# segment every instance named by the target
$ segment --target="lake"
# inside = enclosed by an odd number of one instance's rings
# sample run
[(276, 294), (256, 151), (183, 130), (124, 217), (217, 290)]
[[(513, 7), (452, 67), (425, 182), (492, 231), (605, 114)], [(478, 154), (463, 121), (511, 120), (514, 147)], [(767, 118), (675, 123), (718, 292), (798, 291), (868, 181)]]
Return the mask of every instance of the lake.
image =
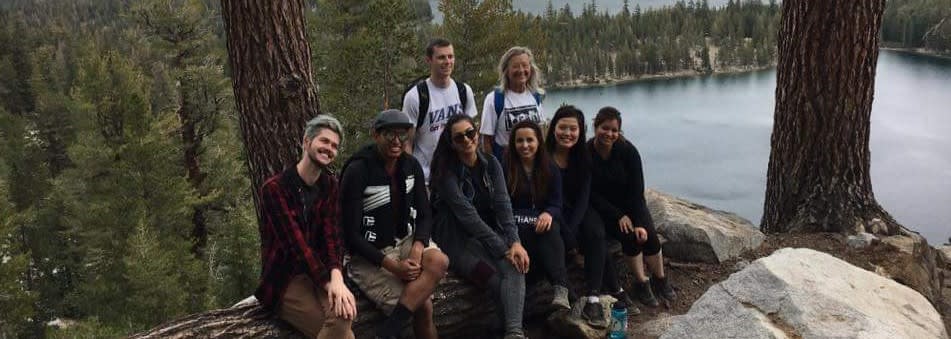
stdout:
[[(562, 103), (570, 103), (582, 109), (590, 121), (599, 108), (606, 105), (618, 107), (624, 115), (623, 133), (638, 146), (643, 158), (647, 186), (717, 209), (734, 212), (758, 225), (762, 214), (774, 108), (775, 70), (746, 73), (644, 81), (615, 86), (550, 91), (546, 99), (546, 108), (552, 112)], [(946, 243), (951, 233), (951, 138), (951, 61), (882, 50), (879, 57), (871, 122), (871, 172), (874, 192), (878, 202), (902, 224), (921, 233), (934, 245)]]

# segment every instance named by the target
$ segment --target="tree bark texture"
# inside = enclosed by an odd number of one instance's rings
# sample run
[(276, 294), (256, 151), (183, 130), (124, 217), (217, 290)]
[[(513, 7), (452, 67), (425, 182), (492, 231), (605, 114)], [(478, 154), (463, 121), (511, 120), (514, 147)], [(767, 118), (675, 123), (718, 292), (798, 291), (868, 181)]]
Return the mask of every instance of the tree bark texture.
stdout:
[(295, 163), (299, 160), (303, 129), (307, 121), (319, 113), (316, 84), (312, 75), (311, 54), (305, 32), (303, 0), (222, 0), (222, 16), (226, 27), (229, 58), (242, 138), (247, 154), (247, 164), (252, 181), (255, 204), (260, 218), (258, 189), (268, 177)]
[(896, 234), (899, 226), (874, 198), (870, 175), (869, 135), (876, 66), (879, 51), (879, 36), (885, 0), (787, 0), (782, 3), (782, 20), (779, 36), (776, 100), (764, 211), (761, 228), (764, 233), (829, 231), (836, 232), (864, 232)]

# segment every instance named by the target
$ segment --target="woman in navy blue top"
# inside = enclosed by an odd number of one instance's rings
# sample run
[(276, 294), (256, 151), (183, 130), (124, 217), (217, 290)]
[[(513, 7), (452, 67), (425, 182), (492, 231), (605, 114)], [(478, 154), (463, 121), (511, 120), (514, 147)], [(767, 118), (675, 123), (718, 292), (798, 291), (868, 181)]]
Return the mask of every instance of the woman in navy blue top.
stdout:
[[(592, 156), (592, 205), (600, 214), (605, 223), (606, 233), (620, 242), (624, 253), (628, 258), (636, 279), (632, 289), (637, 299), (646, 305), (658, 306), (654, 293), (673, 301), (675, 294), (665, 276), (660, 243), (644, 198), (644, 179), (641, 159), (637, 148), (620, 134), (621, 116), (618, 110), (610, 106), (600, 109), (594, 121), (595, 137), (587, 143)], [(644, 268), (644, 260), (650, 269), (652, 277), (649, 281)]]
[(518, 123), (513, 126), (504, 154), (504, 169), (507, 189), (510, 195), (513, 213), (521, 241), (532, 259), (532, 266), (541, 269), (554, 287), (555, 291), (552, 304), (565, 309), (569, 309), (567, 270), (565, 266), (565, 252), (558, 221), (561, 217), (562, 195), (560, 181), (560, 174), (545, 152), (540, 149), (542, 134), (541, 129), (537, 123), (527, 120)]

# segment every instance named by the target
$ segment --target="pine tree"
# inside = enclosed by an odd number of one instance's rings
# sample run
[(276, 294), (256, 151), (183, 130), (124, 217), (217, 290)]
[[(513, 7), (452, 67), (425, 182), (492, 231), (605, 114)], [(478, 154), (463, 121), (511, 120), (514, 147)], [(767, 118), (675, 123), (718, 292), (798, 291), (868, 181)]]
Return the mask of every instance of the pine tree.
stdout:
[[(223, 75), (223, 52), (219, 47), (221, 42), (214, 33), (212, 19), (218, 15), (197, 0), (175, 2), (167, 0), (151, 0), (137, 3), (130, 12), (139, 26), (144, 29), (155, 53), (161, 55), (160, 72), (167, 77), (165, 84), (174, 90), (165, 98), (166, 106), (154, 108), (172, 113), (178, 117), (178, 131), (182, 147), (182, 161), (190, 184), (201, 198), (209, 198), (215, 188), (205, 184), (208, 170), (202, 163), (206, 139), (218, 129), (222, 115), (232, 108), (227, 78)], [(191, 218), (193, 226), (192, 235), (194, 243), (192, 253), (201, 259), (205, 254), (209, 230), (207, 219), (211, 200), (196, 205)]]
[[(6, 182), (0, 178), (0, 304), (4, 305), (0, 309), (0, 337), (24, 337), (31, 336), (33, 322), (29, 320), (35, 317), (35, 309), (36, 295), (30, 288), (28, 279), (30, 259), (28, 248), (24, 247), (22, 228), (17, 225), (22, 225), (21, 214), (16, 212), (13, 205), (6, 199), (8, 191)], [(0, 107), (0, 124), (5, 124), (11, 116), (4, 109)], [(13, 151), (4, 145), (0, 145), (0, 150), (5, 153)], [(0, 140), (9, 135), (0, 131)]]
[[(452, 41), (456, 57), (454, 77), (472, 86), (477, 98), (495, 86), (499, 81), (496, 69), (499, 59), (506, 50), (521, 41), (526, 42), (536, 40), (540, 37), (521, 36), (520, 24), (514, 15), (511, 0), (487, 0), (479, 2), (464, 0), (440, 0), (439, 8), (445, 15), (443, 24), (436, 29), (440, 35)], [(527, 44), (529, 48), (533, 48), (532, 44)]]
[(67, 236), (75, 240), (83, 269), (75, 292), (66, 299), (82, 316), (95, 317), (107, 325), (136, 328), (153, 325), (154, 318), (137, 318), (137, 313), (146, 314), (153, 311), (148, 306), (130, 302), (157, 292), (153, 290), (135, 290), (136, 278), (142, 271), (132, 263), (144, 264), (134, 259), (137, 252), (129, 246), (139, 227), (147, 227), (147, 232), (156, 238), (155, 245), (165, 256), (174, 258), (174, 265), (164, 271), (177, 283), (153, 287), (179, 291), (189, 296), (184, 304), (170, 300), (172, 306), (163, 306), (163, 314), (181, 314), (205, 309), (209, 303), (202, 293), (207, 278), (188, 250), (191, 244), (190, 214), (197, 200), (186, 179), (180, 174), (184, 172), (174, 132), (176, 118), (157, 116), (151, 112), (146, 79), (130, 60), (113, 51), (99, 52), (93, 47), (84, 57), (77, 84), (76, 99), (83, 103), (79, 140), (68, 148), (77, 166), (65, 171), (57, 181), (53, 194), (64, 206), (64, 217), (69, 218), (72, 226)]

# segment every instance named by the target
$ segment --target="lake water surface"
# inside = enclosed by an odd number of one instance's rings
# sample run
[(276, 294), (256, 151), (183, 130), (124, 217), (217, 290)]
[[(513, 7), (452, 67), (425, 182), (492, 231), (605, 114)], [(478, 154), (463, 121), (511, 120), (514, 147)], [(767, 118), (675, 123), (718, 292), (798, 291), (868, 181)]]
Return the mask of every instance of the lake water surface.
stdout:
[[(638, 146), (643, 158), (647, 186), (661, 190), (713, 208), (735, 212), (758, 225), (762, 214), (773, 116), (776, 74), (774, 70), (739, 74), (645, 81), (616, 86), (550, 91), (546, 99), (546, 109), (552, 112), (562, 103), (570, 103), (582, 109), (590, 120), (600, 107), (611, 104), (624, 113), (623, 133)], [(931, 244), (943, 244), (951, 234), (951, 111), (951, 61), (882, 50), (878, 63), (870, 142), (873, 189), (877, 199), (900, 223), (925, 235)]]

